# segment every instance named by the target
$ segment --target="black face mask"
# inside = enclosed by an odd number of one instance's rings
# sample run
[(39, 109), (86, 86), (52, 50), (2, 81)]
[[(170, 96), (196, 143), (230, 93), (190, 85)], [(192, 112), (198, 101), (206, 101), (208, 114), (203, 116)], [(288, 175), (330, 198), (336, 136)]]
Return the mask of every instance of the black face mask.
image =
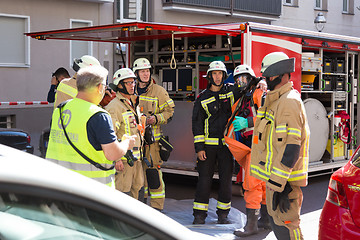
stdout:
[(266, 78), (266, 80), (267, 86), (270, 91), (274, 90), (277, 85), (281, 82), (282, 76), (283, 75), (279, 76), (273, 80), (271, 82), (269, 77)]

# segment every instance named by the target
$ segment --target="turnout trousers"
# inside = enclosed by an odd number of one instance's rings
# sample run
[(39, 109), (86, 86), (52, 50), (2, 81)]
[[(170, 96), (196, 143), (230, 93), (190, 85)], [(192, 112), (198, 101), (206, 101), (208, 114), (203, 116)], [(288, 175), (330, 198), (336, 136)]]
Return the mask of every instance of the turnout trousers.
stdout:
[(213, 147), (205, 146), (205, 150), (207, 159), (205, 161), (201, 161), (197, 158), (197, 170), (199, 174), (194, 203), (193, 212), (194, 216), (198, 215), (207, 216), (208, 207), (213, 177), (214, 173), (217, 167), (219, 178), (219, 186), (217, 202), (217, 215), (227, 215), (229, 212), (231, 207), (232, 185), (233, 162), (233, 158), (227, 146), (224, 145), (220, 147)]

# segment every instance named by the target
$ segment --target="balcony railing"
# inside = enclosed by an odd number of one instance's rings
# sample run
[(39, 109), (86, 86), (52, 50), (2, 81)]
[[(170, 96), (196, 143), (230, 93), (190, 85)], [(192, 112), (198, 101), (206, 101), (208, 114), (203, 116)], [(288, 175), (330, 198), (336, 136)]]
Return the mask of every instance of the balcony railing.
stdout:
[(213, 8), (215, 12), (217, 9), (227, 10), (231, 13), (236, 12), (245, 12), (270, 15), (280, 16), (281, 12), (282, 0), (163, 0), (163, 6), (168, 6), (181, 5), (191, 7), (191, 6), (196, 7)]

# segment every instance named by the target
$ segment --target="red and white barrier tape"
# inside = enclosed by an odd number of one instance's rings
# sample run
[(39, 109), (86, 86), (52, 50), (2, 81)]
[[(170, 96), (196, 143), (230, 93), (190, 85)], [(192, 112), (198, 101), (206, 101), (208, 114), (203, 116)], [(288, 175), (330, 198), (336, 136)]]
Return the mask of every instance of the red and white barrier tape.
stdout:
[(46, 101), (19, 101), (17, 102), (0, 102), (0, 105), (4, 106), (21, 105), (36, 105), (40, 104), (41, 105), (46, 105), (50, 103)]

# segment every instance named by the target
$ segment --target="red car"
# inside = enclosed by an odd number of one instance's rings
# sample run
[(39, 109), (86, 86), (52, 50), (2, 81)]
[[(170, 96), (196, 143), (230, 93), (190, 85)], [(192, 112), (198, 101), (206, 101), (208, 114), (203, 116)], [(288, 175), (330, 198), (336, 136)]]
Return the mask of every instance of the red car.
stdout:
[(345, 240), (350, 239), (360, 239), (360, 151), (360, 147), (358, 147), (354, 154), (347, 164), (332, 174), (329, 184), (327, 197), (320, 217), (319, 226), (319, 240), (325, 240), (332, 239), (337, 240), (341, 239)]

